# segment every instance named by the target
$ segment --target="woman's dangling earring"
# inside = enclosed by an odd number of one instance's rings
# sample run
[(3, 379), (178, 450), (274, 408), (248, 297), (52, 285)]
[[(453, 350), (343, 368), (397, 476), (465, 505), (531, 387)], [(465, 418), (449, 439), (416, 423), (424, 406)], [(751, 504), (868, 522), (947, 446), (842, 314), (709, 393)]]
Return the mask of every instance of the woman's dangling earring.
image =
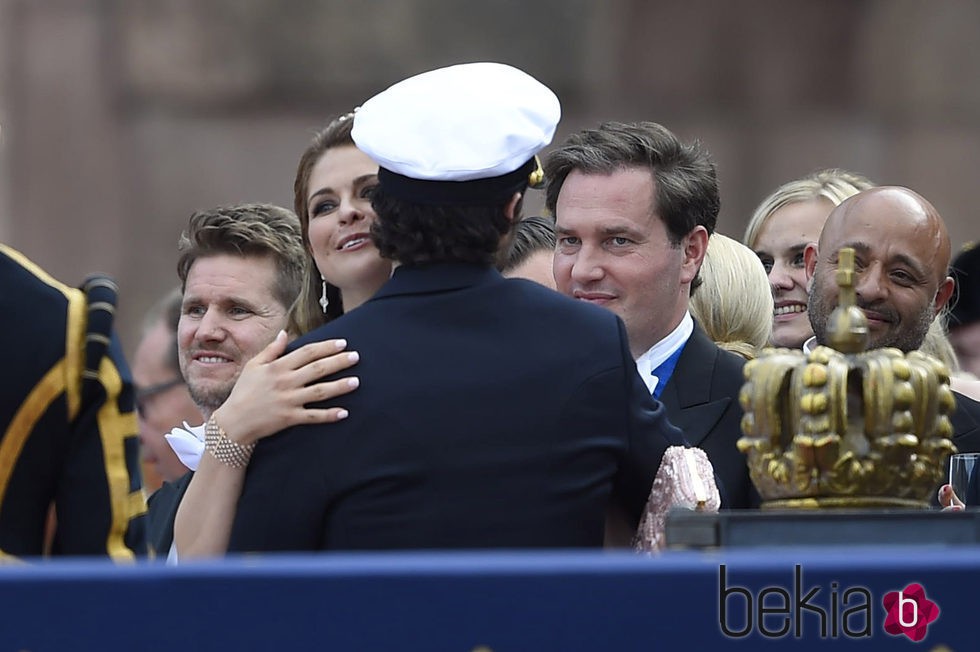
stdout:
[(327, 288), (325, 280), (321, 274), (322, 292), (319, 302), (320, 305), (324, 314), (326, 314), (329, 305), (329, 301), (327, 295)]

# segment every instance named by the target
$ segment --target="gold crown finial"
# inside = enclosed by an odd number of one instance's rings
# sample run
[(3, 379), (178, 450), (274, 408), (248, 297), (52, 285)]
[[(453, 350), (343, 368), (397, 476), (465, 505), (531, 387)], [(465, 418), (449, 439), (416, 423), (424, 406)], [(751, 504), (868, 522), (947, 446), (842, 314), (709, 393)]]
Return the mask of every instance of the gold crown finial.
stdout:
[(838, 268), (836, 274), (839, 296), (838, 305), (832, 312), (828, 320), (827, 329), (828, 342), (832, 348), (846, 354), (860, 353), (868, 347), (868, 330), (867, 319), (862, 311), (856, 306), (855, 275), (854, 267), (855, 253), (854, 248), (844, 247), (838, 253)]

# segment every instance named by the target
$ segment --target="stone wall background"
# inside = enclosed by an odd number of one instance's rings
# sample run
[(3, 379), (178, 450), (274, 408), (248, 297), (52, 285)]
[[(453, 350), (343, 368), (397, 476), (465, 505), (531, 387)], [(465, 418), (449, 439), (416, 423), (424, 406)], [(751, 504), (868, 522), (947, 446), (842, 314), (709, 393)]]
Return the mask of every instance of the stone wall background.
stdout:
[(95, 269), (113, 274), (121, 284), (120, 332), (131, 353), (144, 311), (175, 281), (175, 240), (193, 209), (242, 201), (269, 201), (289, 206), (295, 163), (314, 128), (409, 74), (457, 62), (491, 59), (522, 67), (554, 88), (563, 102), (564, 116), (557, 138), (604, 119), (652, 119), (705, 144), (718, 163), (723, 203), (719, 231), (739, 238), (755, 204), (776, 185), (817, 168), (837, 165), (864, 173), (880, 183), (906, 184), (932, 200), (949, 224), (954, 247), (978, 238), (974, 185), (980, 165), (980, 3), (969, 0), (934, 2), (914, 0), (604, 0), (483, 0), (0, 0), (0, 239), (20, 249), (62, 280), (75, 283)]

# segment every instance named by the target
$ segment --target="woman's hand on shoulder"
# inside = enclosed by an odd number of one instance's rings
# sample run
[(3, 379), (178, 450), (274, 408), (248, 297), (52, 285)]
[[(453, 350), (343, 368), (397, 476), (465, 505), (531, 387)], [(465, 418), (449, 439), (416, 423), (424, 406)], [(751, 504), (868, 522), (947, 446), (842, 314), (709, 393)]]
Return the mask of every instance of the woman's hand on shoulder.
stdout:
[(346, 351), (347, 341), (340, 339), (310, 342), (284, 356), (288, 338), (282, 330), (272, 342), (246, 364), (228, 399), (214, 414), (215, 420), (230, 439), (245, 445), (294, 425), (335, 422), (347, 417), (347, 411), (341, 407), (323, 408), (305, 407), (309, 404), (331, 399), (349, 393), (358, 387), (360, 381), (355, 375), (334, 380), (315, 382), (325, 377), (345, 370), (356, 364), (359, 358), (357, 352)]

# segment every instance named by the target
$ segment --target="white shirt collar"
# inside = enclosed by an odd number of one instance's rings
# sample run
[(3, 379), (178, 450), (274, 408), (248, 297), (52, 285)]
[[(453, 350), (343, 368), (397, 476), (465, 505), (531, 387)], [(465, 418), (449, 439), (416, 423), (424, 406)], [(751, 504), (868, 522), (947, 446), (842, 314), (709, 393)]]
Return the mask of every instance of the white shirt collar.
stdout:
[(694, 325), (693, 320), (689, 312), (685, 312), (684, 316), (676, 328), (669, 334), (641, 355), (636, 361), (637, 369), (651, 394), (656, 388), (660, 380), (651, 373), (665, 361), (680, 347), (688, 340), (693, 331)]

